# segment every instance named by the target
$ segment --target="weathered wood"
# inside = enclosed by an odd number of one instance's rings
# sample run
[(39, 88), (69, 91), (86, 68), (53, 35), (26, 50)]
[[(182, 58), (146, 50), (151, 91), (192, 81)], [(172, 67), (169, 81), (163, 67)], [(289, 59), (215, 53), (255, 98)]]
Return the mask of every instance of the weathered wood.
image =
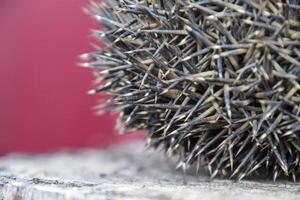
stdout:
[(300, 184), (288, 182), (267, 182), (247, 181), (235, 182), (228, 180), (216, 179), (212, 181), (204, 174), (197, 177), (190, 175), (183, 176), (182, 172), (174, 169), (174, 164), (162, 157), (160, 153), (156, 153), (145, 151), (144, 145), (140, 143), (132, 143), (132, 144), (115, 147), (108, 150), (87, 150), (76, 152), (64, 152), (52, 154), (34, 155), (12, 155), (4, 157), (0, 161), (0, 199), (7, 200), (52, 200), (56, 199), (67, 200), (67, 199), (82, 200), (102, 199), (117, 200), (121, 199), (128, 200), (152, 200), (157, 199), (164, 200), (171, 199), (176, 200), (209, 199), (224, 200), (229, 199), (250, 200), (254, 199), (273, 200), (279, 199), (290, 200), (300, 198)]

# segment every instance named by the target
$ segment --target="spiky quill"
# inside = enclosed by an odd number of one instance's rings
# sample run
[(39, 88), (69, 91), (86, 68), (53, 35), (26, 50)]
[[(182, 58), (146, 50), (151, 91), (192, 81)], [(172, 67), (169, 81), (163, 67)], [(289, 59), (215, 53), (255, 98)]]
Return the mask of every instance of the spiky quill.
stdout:
[(239, 179), (255, 174), (272, 176), (274, 180), (281, 174), (295, 179), (300, 173), (300, 11), (300, 0), (277, 1), (273, 0), (119, 0), (108, 0), (100, 3), (92, 3), (89, 9), (89, 14), (104, 25), (105, 31), (94, 31), (94, 35), (106, 44), (106, 48), (84, 55), (85, 62), (82, 66), (93, 68), (97, 74), (97, 79), (105, 81), (90, 93), (106, 92), (111, 96), (101, 108), (107, 111), (120, 111), (119, 123), (128, 130), (145, 130), (150, 140), (150, 146), (155, 147), (162, 146), (168, 154), (179, 156), (179, 165), (185, 168), (203, 162), (213, 177), (217, 175)]

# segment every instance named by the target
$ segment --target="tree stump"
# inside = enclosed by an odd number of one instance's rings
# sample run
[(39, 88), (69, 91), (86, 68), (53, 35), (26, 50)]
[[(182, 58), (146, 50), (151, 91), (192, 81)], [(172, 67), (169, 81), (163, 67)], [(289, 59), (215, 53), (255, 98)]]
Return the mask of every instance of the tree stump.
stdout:
[(20, 154), (7, 156), (0, 159), (0, 194), (1, 200), (107, 200), (180, 200), (191, 200), (195, 199), (216, 200), (225, 200), (229, 199), (240, 200), (275, 200), (279, 199), (290, 200), (300, 198), (300, 184), (287, 181), (281, 181), (274, 183), (270, 181), (245, 181), (235, 182), (231, 180), (216, 179), (210, 180), (209, 176), (204, 173), (198, 176), (190, 175), (184, 175), (181, 170), (176, 170), (173, 162), (168, 160), (158, 152), (146, 151), (144, 145), (140, 143), (132, 143), (103, 150), (85, 150), (74, 152), (62, 152), (49, 154), (31, 155)]

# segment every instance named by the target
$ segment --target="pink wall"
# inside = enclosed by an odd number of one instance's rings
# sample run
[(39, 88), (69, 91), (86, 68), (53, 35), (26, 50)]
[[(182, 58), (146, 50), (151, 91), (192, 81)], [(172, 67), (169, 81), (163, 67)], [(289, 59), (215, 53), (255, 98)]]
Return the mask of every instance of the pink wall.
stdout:
[(37, 152), (53, 150), (64, 148), (105, 146), (113, 142), (119, 141), (125, 138), (114, 135), (114, 117), (109, 115), (103, 116), (96, 116), (91, 109), (97, 102), (97, 96), (87, 96), (86, 91), (92, 87), (91, 82), (93, 78), (91, 71), (76, 67), (78, 60), (77, 55), (92, 50), (91, 45), (92, 40), (89, 36), (89, 29), (94, 28), (98, 25), (91, 21), (83, 12), (81, 8), (87, 4), (89, 0), (0, 0), (0, 7), (0, 128), (0, 154), (15, 151), (33, 151)]

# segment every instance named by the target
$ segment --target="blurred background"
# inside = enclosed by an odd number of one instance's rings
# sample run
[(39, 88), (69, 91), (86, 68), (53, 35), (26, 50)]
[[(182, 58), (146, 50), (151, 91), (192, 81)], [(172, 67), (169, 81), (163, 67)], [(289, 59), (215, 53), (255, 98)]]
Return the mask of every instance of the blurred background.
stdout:
[(96, 105), (98, 97), (87, 95), (87, 91), (92, 88), (92, 82), (93, 78), (92, 71), (75, 66), (79, 62), (78, 55), (93, 50), (91, 43), (95, 42), (90, 35), (90, 29), (100, 26), (83, 13), (82, 8), (88, 4), (89, 0), (0, 0), (0, 154), (5, 154), (9, 152), (46, 152), (63, 149), (75, 149), (89, 147), (98, 147), (102, 148), (115, 143), (136, 138), (136, 135), (117, 135), (114, 126), (116, 116), (109, 115), (97, 116), (91, 108)]

